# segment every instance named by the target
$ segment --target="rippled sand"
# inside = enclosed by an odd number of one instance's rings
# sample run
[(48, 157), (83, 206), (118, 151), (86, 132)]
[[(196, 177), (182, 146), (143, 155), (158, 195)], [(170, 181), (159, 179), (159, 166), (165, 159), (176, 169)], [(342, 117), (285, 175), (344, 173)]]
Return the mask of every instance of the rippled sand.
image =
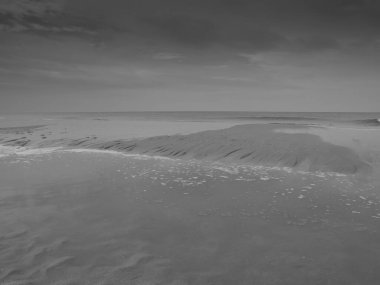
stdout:
[(227, 165), (220, 163), (203, 163), (191, 160), (165, 159), (123, 155), (114, 152), (49, 150), (44, 153), (27, 152), (0, 157), (0, 283), (5, 284), (266, 284), (346, 284), (378, 284), (380, 280), (380, 203), (378, 190), (370, 183), (357, 181), (349, 175), (330, 175), (319, 173), (304, 173), (261, 167)]

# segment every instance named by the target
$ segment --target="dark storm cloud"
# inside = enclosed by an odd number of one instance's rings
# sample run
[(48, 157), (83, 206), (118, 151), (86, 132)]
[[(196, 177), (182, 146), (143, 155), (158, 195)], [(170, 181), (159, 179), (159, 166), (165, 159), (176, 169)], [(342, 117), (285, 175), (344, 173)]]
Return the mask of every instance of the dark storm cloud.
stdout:
[(379, 105), (380, 73), (380, 0), (0, 0), (0, 110), (43, 111), (155, 110), (265, 110), (376, 111)]
[(235, 12), (231, 13), (228, 3), (213, 1), (190, 1), (186, 0), (178, 1), (155, 1), (151, 0), (129, 1), (112, 0), (107, 2), (103, 1), (83, 1), (68, 2), (68, 8), (71, 12), (80, 14), (93, 21), (106, 23), (122, 30), (128, 35), (154, 42), (162, 41), (185, 46), (202, 48), (206, 47), (217, 46), (256, 50), (271, 49), (286, 40), (283, 36), (266, 26), (258, 25), (251, 19), (244, 17)]
[[(16, 22), (16, 31), (22, 25), (26, 30), (77, 32), (98, 33), (99, 38), (109, 41), (114, 36), (120, 37), (124, 36), (131, 40), (144, 40), (152, 44), (162, 43), (201, 48), (214, 46), (239, 49), (255, 52), (280, 48), (309, 51), (341, 48), (340, 41), (348, 39), (358, 45), (378, 41), (380, 26), (380, 1), (376, 0), (48, 0), (33, 1), (29, 0), (8, 1), (14, 6), (18, 3), (27, 11), (32, 11), (32, 13), (16, 16), (1, 11), (4, 6), (0, 6), (0, 25), (7, 26), (12, 22)], [(46, 17), (41, 16), (43, 4), (55, 7), (54, 13)], [(55, 13), (61, 9), (64, 2), (64, 13)]]
[(340, 48), (339, 40), (347, 38), (359, 41), (365, 37), (377, 37), (380, 29), (380, 1), (376, 0), (232, 0), (90, 0), (68, 0), (67, 5), (68, 11), (82, 16), (93, 21), (118, 28), (131, 36), (144, 39), (151, 42), (165, 42), (185, 46), (201, 48), (215, 46), (254, 51), (270, 50), (278, 48), (294, 48), (294, 50), (313, 51)]
[(175, 16), (177, 15), (167, 15), (165, 16), (145, 18), (144, 23), (149, 25), (151, 31), (162, 39), (172, 41), (181, 45), (186, 45), (190, 47), (200, 47), (223, 46), (233, 48), (260, 50), (266, 50), (277, 46), (287, 40), (281, 35), (266, 29), (258, 29), (253, 26), (233, 26), (225, 27), (226, 23), (220, 22), (213, 20), (203, 18), (199, 18), (189, 15)]

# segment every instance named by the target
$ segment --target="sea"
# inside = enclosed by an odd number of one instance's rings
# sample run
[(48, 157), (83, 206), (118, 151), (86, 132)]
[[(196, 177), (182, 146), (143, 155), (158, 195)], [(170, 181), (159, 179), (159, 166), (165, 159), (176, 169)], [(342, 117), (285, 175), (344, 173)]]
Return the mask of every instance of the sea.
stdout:
[(140, 119), (164, 120), (209, 121), (231, 120), (252, 122), (269, 121), (314, 121), (349, 121), (372, 120), (376, 120), (380, 119), (380, 112), (246, 112), (242, 111), (238, 112), (232, 111), (165, 111), (158, 112), (146, 111), (137, 111), (135, 112), (84, 112), (62, 113), (43, 113), (47, 115), (58, 116), (62, 116), (66, 118), (76, 118), (80, 117), (95, 118), (101, 119), (110, 117), (111, 118)]

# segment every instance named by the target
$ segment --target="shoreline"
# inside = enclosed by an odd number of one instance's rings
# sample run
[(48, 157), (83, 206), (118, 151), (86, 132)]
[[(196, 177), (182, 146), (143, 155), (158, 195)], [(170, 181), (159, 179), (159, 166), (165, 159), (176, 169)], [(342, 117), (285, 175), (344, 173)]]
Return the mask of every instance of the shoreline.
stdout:
[[(229, 163), (234, 164), (256, 165), (271, 167), (286, 167), (301, 171), (314, 172), (332, 172), (344, 174), (371, 174), (378, 161), (368, 161), (367, 157), (357, 150), (346, 145), (336, 144), (326, 140), (320, 135), (314, 134), (314, 127), (297, 126), (286, 124), (279, 125), (267, 124), (248, 124), (246, 125), (238, 125), (223, 129), (202, 131), (189, 134), (162, 135), (136, 139), (124, 138), (117, 139), (100, 137), (96, 135), (76, 138), (66, 137), (66, 134), (54, 135), (50, 138), (44, 134), (37, 136), (33, 132), (43, 129), (46, 134), (52, 133), (52, 126), (27, 126), (16, 128), (8, 128), (6, 133), (3, 128), (0, 134), (0, 144), (4, 146), (36, 148), (49, 148), (54, 147), (108, 150), (125, 153), (183, 159), (195, 159), (201, 161)], [(335, 130), (321, 129), (332, 132)]]

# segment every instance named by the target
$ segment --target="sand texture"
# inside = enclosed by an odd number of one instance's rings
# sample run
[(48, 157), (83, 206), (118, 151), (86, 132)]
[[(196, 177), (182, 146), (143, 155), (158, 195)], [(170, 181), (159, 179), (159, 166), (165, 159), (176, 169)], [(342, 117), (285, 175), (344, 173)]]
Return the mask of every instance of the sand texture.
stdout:
[(42, 285), (60, 284), (71, 285), (167, 284), (200, 285), (210, 284), (269, 285), (302, 285), (307, 284), (368, 285), (379, 284), (380, 249), (379, 245), (380, 197), (377, 188), (370, 184), (357, 183), (346, 175), (337, 176), (305, 174), (272, 169), (244, 167), (236, 168), (195, 160), (165, 159), (142, 156), (126, 156), (118, 152), (72, 149), (40, 153), (36, 150), (0, 158), (0, 283)]
[(287, 123), (226, 126), (205, 131), (210, 125), (159, 122), (110, 120), (70, 119), (63, 120), (5, 121), (0, 125), (0, 284), (64, 285), (174, 284), (198, 285), (213, 284), (302, 285), (306, 284), (371, 285), (379, 283), (380, 249), (380, 185), (378, 177), (380, 166), (380, 135), (377, 127), (295, 125)]
[(298, 130), (297, 127), (289, 125), (278, 126), (270, 125), (251, 125), (240, 125), (225, 129), (205, 131), (186, 135), (177, 135), (161, 136), (142, 139), (128, 139), (108, 140), (94, 136), (74, 139), (70, 138), (44, 139), (33, 140), (25, 136), (8, 139), (0, 139), (0, 144), (8, 146), (14, 146), (88, 148), (117, 151), (174, 158), (203, 160), (279, 167), (287, 167), (304, 171), (313, 171), (332, 172), (348, 174), (361, 173), (370, 173), (372, 168), (371, 164), (362, 157), (351, 148), (324, 141), (319, 136), (308, 133), (287, 133), (277, 131), (282, 128)]

